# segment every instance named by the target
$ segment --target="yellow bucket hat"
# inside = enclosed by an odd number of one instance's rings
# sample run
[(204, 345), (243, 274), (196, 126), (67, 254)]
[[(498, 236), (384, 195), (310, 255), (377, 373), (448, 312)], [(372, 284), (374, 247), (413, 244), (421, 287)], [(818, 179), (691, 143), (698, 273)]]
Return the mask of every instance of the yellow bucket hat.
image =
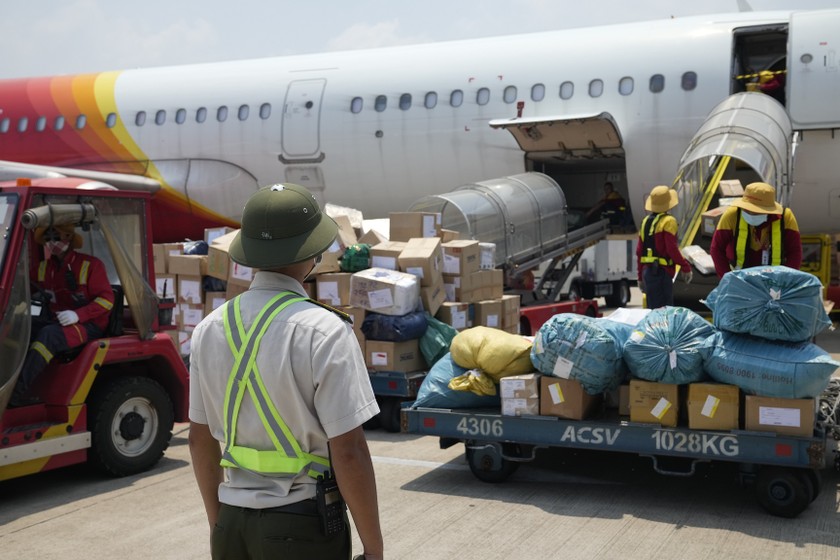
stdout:
[(775, 201), (775, 188), (768, 184), (760, 182), (756, 182), (747, 185), (741, 199), (734, 201), (732, 205), (753, 213), (760, 214), (780, 214), (784, 211), (782, 205)]
[(676, 191), (666, 186), (655, 186), (652, 190), (645, 204), (645, 210), (660, 213), (666, 212), (677, 205), (679, 201), (678, 195)]

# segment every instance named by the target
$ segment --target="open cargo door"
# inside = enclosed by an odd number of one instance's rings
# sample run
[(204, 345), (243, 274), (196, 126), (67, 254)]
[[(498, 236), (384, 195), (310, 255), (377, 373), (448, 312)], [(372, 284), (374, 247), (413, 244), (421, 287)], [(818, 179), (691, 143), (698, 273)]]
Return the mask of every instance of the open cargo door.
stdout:
[(508, 130), (513, 136), (526, 154), (537, 152), (548, 154), (562, 158), (588, 158), (622, 154), (622, 140), (615, 121), (609, 113), (604, 112), (596, 115), (588, 115), (503, 119), (489, 121), (491, 128)]

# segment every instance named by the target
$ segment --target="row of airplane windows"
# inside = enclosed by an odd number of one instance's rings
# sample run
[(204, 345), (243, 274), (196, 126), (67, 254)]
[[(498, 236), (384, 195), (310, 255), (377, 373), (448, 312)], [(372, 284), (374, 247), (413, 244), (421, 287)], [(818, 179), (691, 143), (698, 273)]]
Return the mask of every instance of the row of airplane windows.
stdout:
[[(632, 77), (623, 77), (618, 82), (618, 93), (623, 96), (630, 96), (635, 91), (635, 83)], [(697, 76), (695, 72), (688, 71), (681, 76), (681, 88), (686, 91), (694, 90), (697, 85)], [(604, 94), (604, 82), (600, 79), (594, 79), (588, 83), (587, 94), (594, 99)], [(665, 87), (665, 77), (661, 74), (654, 74), (649, 81), (649, 90), (653, 93), (661, 93)], [(530, 87), (530, 97), (533, 102), (541, 102), (545, 97), (546, 91), (545, 84), (537, 83)], [(505, 87), (502, 93), (502, 100), (509, 105), (518, 99), (518, 88), (512, 85)], [(572, 99), (574, 93), (574, 82), (566, 81), (559, 86), (559, 97), (564, 100)], [(476, 91), (476, 104), (482, 106), (490, 103), (491, 93), (489, 88), (483, 87)], [(458, 108), (464, 103), (464, 90), (456, 89), (449, 94), (449, 105)], [(438, 105), (438, 92), (430, 91), (425, 94), (423, 106), (429, 110)], [(413, 101), (411, 93), (405, 93), (399, 96), (398, 106), (403, 111), (411, 108)], [(374, 111), (381, 112), (386, 111), (388, 99), (386, 95), (378, 95), (374, 100)], [(353, 114), (363, 111), (364, 103), (363, 97), (354, 97), (351, 101), (350, 109)], [(230, 112), (228, 106), (221, 106), (216, 109), (216, 120), (223, 123), (227, 120)], [(270, 103), (262, 103), (259, 108), (258, 114), (260, 119), (265, 120), (270, 117), (272, 108)], [(167, 123), (167, 111), (162, 109), (154, 113), (153, 121), (157, 126)], [(250, 107), (246, 104), (238, 107), (237, 119), (245, 122), (250, 116)], [(67, 125), (66, 117), (60, 115), (54, 118), (53, 130), (61, 132)], [(87, 126), (87, 115), (81, 114), (75, 117), (74, 128), (80, 131)], [(206, 122), (208, 115), (208, 108), (201, 107), (196, 110), (195, 119), (197, 123)], [(144, 126), (147, 121), (147, 111), (138, 111), (135, 116), (134, 124), (139, 127)], [(34, 131), (41, 132), (47, 129), (47, 117), (41, 116), (35, 120)], [(181, 108), (175, 111), (174, 121), (178, 124), (183, 124), (187, 118), (187, 109)], [(29, 129), (29, 117), (19, 117), (16, 129), (22, 133)], [(109, 113), (105, 119), (106, 128), (113, 128), (117, 123), (117, 113)], [(7, 133), (11, 128), (11, 119), (7, 117), (0, 120), (0, 133)]]

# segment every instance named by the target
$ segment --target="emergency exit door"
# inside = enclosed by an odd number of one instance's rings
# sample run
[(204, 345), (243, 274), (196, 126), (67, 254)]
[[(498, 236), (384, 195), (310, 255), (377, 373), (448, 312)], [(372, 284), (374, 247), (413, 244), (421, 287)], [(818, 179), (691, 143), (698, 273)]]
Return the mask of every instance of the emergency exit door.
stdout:
[(298, 80), (290, 83), (287, 89), (283, 110), (280, 159), (285, 163), (313, 163), (322, 161), (324, 157), (320, 145), (320, 126), (321, 106), (326, 79), (313, 79), (311, 80)]

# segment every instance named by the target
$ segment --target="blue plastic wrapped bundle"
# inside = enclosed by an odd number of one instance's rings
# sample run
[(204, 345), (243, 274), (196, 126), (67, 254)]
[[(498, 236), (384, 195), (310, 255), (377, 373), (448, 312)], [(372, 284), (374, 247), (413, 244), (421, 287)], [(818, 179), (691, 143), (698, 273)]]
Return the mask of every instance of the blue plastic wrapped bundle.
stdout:
[(362, 333), (370, 340), (382, 341), (399, 342), (421, 338), (426, 331), (428, 323), (425, 313), (422, 311), (418, 311), (398, 316), (369, 312), (366, 316), (361, 326)]
[(703, 353), (704, 343), (715, 331), (711, 324), (696, 313), (683, 307), (665, 307), (652, 310), (637, 326), (623, 348), (624, 359), (633, 376), (649, 381), (673, 384), (687, 384), (704, 380), (708, 377), (703, 368)]
[(840, 364), (815, 344), (808, 342), (801, 343), (773, 341), (751, 336), (718, 331), (703, 343), (704, 368), (711, 378), (719, 382), (738, 386), (747, 394), (783, 398), (811, 398), (819, 396), (826, 387), (831, 376)]
[(577, 380), (588, 394), (595, 395), (617, 387), (628, 373), (622, 358), (621, 345), (614, 333), (625, 331), (624, 325), (618, 323), (606, 324), (601, 320), (577, 314), (558, 314), (549, 319), (536, 333), (530, 356), (534, 367), (543, 374)]
[(468, 391), (453, 390), (449, 388), (449, 382), (454, 378), (465, 374), (468, 370), (459, 366), (452, 361), (449, 353), (435, 363), (424, 379), (418, 391), (413, 407), (442, 408), (473, 408), (490, 407), (499, 408), (501, 404), (499, 392), (492, 396), (480, 396)]
[(725, 274), (719, 284), (706, 298), (705, 303), (712, 311), (715, 326), (722, 330), (756, 336), (771, 340), (798, 342), (807, 341), (832, 324), (823, 307), (820, 280), (814, 275), (783, 266), (751, 267)]

